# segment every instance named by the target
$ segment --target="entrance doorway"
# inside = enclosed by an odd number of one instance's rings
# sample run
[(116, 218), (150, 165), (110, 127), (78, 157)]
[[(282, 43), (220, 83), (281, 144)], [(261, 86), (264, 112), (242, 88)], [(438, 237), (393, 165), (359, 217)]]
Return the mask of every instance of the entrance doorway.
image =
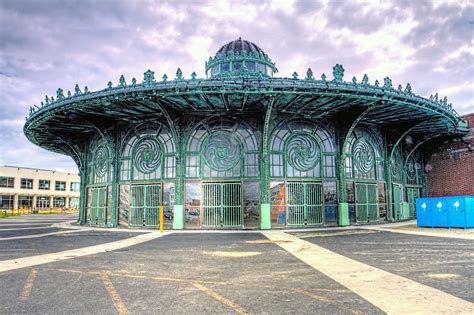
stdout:
[(367, 183), (356, 183), (355, 186), (356, 217), (356, 223), (366, 223), (377, 222), (379, 221), (378, 200), (377, 184)]
[(392, 186), (393, 192), (393, 216), (395, 220), (400, 220), (402, 217), (402, 204), (403, 198), (402, 194), (401, 185), (397, 184), (393, 184)]
[(242, 188), (240, 182), (204, 182), (202, 185), (202, 207), (203, 211), (202, 216), (202, 227), (207, 227), (211, 228), (220, 227), (242, 227)]
[(144, 184), (142, 185), (131, 185), (131, 198), (130, 217), (129, 226), (138, 226), (159, 227), (160, 219), (161, 191), (161, 184)]
[(409, 214), (410, 218), (415, 218), (416, 216), (416, 198), (419, 198), (420, 196), (420, 188), (410, 187), (408, 187), (407, 190), (407, 201), (409, 205)]
[(107, 187), (95, 187), (90, 189), (90, 195), (89, 218), (89, 224), (105, 224), (106, 220), (107, 198)]
[(322, 184), (318, 182), (286, 182), (287, 202), (287, 226), (306, 225), (323, 225), (324, 221)]

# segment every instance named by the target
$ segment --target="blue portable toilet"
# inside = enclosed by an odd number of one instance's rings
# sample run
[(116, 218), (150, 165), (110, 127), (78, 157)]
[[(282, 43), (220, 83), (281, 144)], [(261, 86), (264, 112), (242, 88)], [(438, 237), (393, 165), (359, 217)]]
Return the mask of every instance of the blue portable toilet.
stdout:
[(455, 196), (453, 197), (447, 197), (445, 198), (448, 204), (448, 208), (449, 216), (450, 227), (469, 228), (474, 228), (474, 196)]
[(436, 198), (430, 198), (430, 203), (432, 218), (432, 227), (450, 227), (448, 213), (448, 202), (447, 198), (443, 197), (440, 197)]
[(422, 227), (430, 227), (432, 226), (431, 215), (431, 198), (416, 198), (416, 208), (417, 226)]

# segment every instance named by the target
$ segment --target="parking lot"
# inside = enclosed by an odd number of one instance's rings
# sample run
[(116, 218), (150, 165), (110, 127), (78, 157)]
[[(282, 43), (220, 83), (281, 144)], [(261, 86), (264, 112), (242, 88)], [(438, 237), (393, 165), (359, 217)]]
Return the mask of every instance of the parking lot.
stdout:
[(334, 230), (249, 232), (171, 232), (165, 233), (122, 230), (90, 229), (71, 229), (63, 224), (74, 219), (70, 214), (49, 216), (26, 216), (0, 220), (0, 289), (2, 293), (1, 313), (98, 313), (102, 314), (187, 313), (329, 313), (334, 314), (383, 313), (409, 309), (417, 313), (421, 307), (428, 313), (433, 309), (472, 312), (474, 299), (474, 244), (472, 239), (435, 237), (397, 233), (363, 228)]

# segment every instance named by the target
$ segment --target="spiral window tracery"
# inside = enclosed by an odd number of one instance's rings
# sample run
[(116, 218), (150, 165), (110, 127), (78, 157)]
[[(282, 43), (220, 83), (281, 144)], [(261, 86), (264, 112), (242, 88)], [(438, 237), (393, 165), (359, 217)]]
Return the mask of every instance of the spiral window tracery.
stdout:
[(151, 137), (144, 137), (135, 144), (134, 150), (134, 162), (137, 169), (144, 174), (149, 174), (153, 172), (160, 166), (161, 160), (162, 150), (157, 140)]
[(317, 166), (320, 161), (320, 149), (318, 144), (316, 140), (309, 135), (297, 134), (291, 137), (287, 140), (288, 142), (287, 153), (288, 163), (292, 166), (297, 170), (304, 172), (308, 171), (312, 169)]
[(219, 132), (210, 135), (202, 148), (202, 153), (205, 161), (210, 168), (217, 171), (225, 171), (231, 169), (237, 164), (241, 157), (241, 148), (238, 140), (231, 132)]
[(97, 148), (96, 153), (94, 158), (95, 162), (95, 172), (96, 176), (100, 178), (104, 177), (107, 173), (108, 169), (108, 164), (109, 156), (108, 151), (104, 144), (102, 145)]
[(375, 156), (370, 144), (363, 138), (359, 138), (356, 142), (353, 147), (353, 153), (354, 165), (360, 173), (364, 174), (368, 173), (373, 169), (375, 161)]

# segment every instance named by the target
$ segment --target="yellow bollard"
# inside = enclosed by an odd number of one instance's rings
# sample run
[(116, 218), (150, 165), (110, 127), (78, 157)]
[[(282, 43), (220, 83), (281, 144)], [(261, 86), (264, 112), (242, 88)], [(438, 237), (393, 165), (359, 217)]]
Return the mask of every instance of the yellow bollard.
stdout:
[(163, 233), (164, 217), (164, 208), (162, 204), (160, 207), (160, 233)]

